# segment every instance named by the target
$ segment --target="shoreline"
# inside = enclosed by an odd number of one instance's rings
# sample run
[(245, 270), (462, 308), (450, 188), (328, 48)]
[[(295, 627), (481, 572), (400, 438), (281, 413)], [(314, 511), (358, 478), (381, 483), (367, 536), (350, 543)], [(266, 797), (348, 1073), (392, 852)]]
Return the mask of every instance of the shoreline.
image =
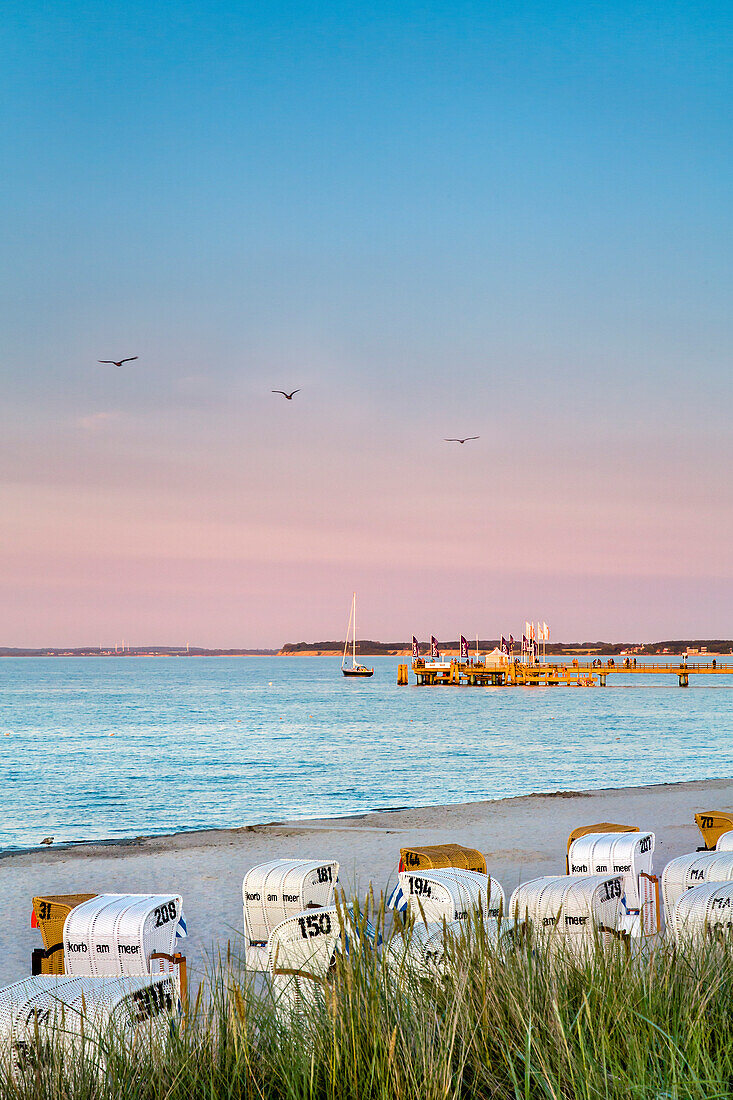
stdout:
[(522, 881), (548, 874), (563, 874), (567, 837), (574, 827), (610, 820), (652, 830), (657, 836), (654, 867), (658, 875), (670, 858), (695, 850), (702, 841), (693, 816), (696, 811), (733, 809), (733, 777), (595, 790), (542, 792), (501, 799), (411, 808), (372, 810), (337, 818), (313, 818), (95, 842), (84, 841), (57, 847), (24, 849), (2, 853), (0, 867), (0, 986), (29, 975), (31, 951), (41, 943), (37, 932), (30, 930), (32, 896), (76, 892), (181, 892), (190, 935), (183, 946), (195, 984), (205, 976), (208, 960), (230, 945), (235, 956), (243, 949), (241, 882), (248, 868), (278, 857), (336, 858), (340, 863), (340, 884), (349, 896), (356, 891), (362, 899), (372, 883), (376, 899), (395, 882), (400, 847), (410, 844), (460, 843), (484, 852), (488, 869), (508, 894)]
[(634, 792), (652, 792), (721, 784), (726, 787), (733, 782), (733, 777), (720, 779), (683, 780), (672, 783), (648, 784), (640, 786), (599, 788), (595, 789), (540, 791), (500, 798), (420, 806), (376, 807), (359, 812), (330, 817), (305, 817), (252, 823), (246, 825), (183, 829), (168, 833), (135, 835), (130, 837), (71, 840), (48, 846), (37, 846), (0, 850), (0, 862), (22, 856), (40, 856), (52, 861), (55, 853), (63, 853), (67, 856), (94, 856), (115, 855), (114, 849), (139, 849), (147, 852), (185, 850), (191, 847), (204, 847), (231, 837), (262, 833), (268, 830), (332, 830), (376, 816), (396, 815), (405, 813), (442, 816), (451, 811), (469, 811), (477, 807), (505, 805), (510, 806), (531, 800), (546, 799), (579, 799), (605, 795), (622, 795)]

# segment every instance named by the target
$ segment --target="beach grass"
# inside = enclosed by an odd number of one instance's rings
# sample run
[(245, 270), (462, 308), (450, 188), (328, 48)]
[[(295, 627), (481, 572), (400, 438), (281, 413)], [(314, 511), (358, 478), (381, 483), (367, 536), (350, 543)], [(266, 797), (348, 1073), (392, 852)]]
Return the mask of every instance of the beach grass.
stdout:
[(6, 1070), (1, 1096), (21, 1100), (337, 1100), (577, 1100), (707, 1100), (733, 1096), (733, 955), (719, 946), (705, 945), (681, 952), (666, 940), (645, 957), (630, 957), (622, 946), (590, 954), (583, 962), (548, 953), (525, 939), (500, 954), (489, 946), (478, 921), (469, 936), (450, 945), (450, 965), (444, 978), (398, 974), (362, 941), (337, 960), (326, 986), (313, 983), (313, 994), (302, 1009), (291, 1014), (278, 1004), (267, 983), (246, 973), (231, 956), (220, 959), (189, 1005), (185, 1024), (162, 1049), (141, 1041), (132, 1048), (109, 1039), (102, 1069), (81, 1059), (46, 1057), (13, 1079)]

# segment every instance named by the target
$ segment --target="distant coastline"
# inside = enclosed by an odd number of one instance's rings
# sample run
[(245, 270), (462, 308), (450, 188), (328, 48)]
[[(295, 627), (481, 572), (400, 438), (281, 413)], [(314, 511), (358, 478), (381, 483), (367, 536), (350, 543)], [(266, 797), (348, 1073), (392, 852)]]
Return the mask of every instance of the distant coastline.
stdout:
[(127, 657), (154, 656), (175, 657), (226, 656), (277, 656), (279, 651), (274, 649), (210, 649), (199, 647), (181, 647), (149, 646), (117, 648), (113, 647), (87, 647), (46, 647), (40, 648), (0, 647), (0, 657)]
[[(140, 646), (119, 648), (101, 646), (24, 648), (20, 647), (0, 647), (0, 657), (203, 657), (286, 656), (340, 656), (344, 650), (344, 641), (332, 641), (286, 643), (279, 649), (212, 649), (201, 647)], [(630, 642), (568, 642), (546, 643), (546, 654), (556, 656), (580, 656), (632, 654), (639, 656), (660, 656), (684, 653), (716, 656), (733, 654), (733, 639), (675, 639), (648, 643)], [(382, 642), (366, 639), (358, 642), (357, 651), (361, 657), (411, 655), (412, 647), (410, 642)], [(446, 657), (459, 656), (459, 641), (441, 642), (441, 654)], [(500, 646), (500, 639), (479, 639), (478, 647), (483, 653)], [(429, 641), (420, 641), (420, 650), (424, 654), (430, 651)], [(476, 643), (471, 639), (469, 650), (473, 651)], [(515, 643), (514, 652), (518, 655), (519, 648)]]

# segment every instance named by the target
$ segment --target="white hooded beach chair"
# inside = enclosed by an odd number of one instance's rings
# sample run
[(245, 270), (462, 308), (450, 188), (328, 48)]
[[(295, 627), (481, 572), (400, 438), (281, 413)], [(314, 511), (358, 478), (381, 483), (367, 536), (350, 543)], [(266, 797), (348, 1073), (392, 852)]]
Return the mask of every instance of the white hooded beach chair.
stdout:
[(251, 868), (245, 876), (242, 888), (246, 959), (246, 965), (250, 970), (263, 971), (268, 969), (270, 936), (275, 928), (285, 920), (295, 916), (305, 909), (333, 906), (340, 864), (334, 860), (279, 859)]
[(733, 851), (721, 851), (713, 850), (706, 852), (698, 852), (682, 855), (668, 862), (662, 873), (662, 893), (664, 904), (666, 921), (671, 928), (672, 914), (680, 899), (689, 890), (704, 883), (721, 883), (733, 880)]
[[(403, 929), (396, 932), (383, 948), (383, 958), (388, 972), (400, 982), (411, 978), (434, 978), (446, 974), (450, 964), (450, 945), (464, 943), (475, 931), (466, 920), (430, 922), (426, 923), (418, 919)], [(488, 917), (482, 925), (485, 946), (496, 951), (511, 940), (511, 929), (510, 924)]]
[(417, 873), (406, 871), (399, 872), (397, 885), (387, 901), (387, 906), (401, 913), (410, 912), (425, 923), (461, 921), (468, 918), (472, 912), (481, 912), (485, 918), (498, 919), (505, 911), (505, 895), (499, 882), (487, 875), (476, 872), (454, 868), (441, 868), (433, 870), (421, 870)]
[(303, 910), (284, 920), (272, 929), (268, 944), (267, 968), (278, 1008), (287, 1011), (298, 1009), (323, 997), (328, 975), (341, 944), (342, 924), (346, 925), (348, 919), (343, 912), (340, 917), (336, 905), (322, 908)]
[(733, 882), (712, 882), (708, 881), (683, 892), (667, 918), (669, 931), (674, 941), (681, 944), (707, 941), (713, 943), (718, 943), (730, 949), (733, 944)]
[(510, 898), (508, 916), (519, 930), (528, 929), (550, 949), (564, 951), (575, 957), (587, 955), (598, 945), (605, 946), (623, 934), (623, 916), (622, 901), (624, 885), (622, 876), (598, 875), (582, 876), (548, 876), (529, 881), (517, 887)]
[(567, 862), (569, 875), (621, 874), (623, 878), (624, 890), (622, 906), (625, 910), (624, 927), (634, 938), (659, 933), (661, 916), (660, 911), (658, 881), (653, 872), (653, 858), (655, 846), (655, 833), (636, 831), (588, 832), (570, 842)]
[(642, 898), (638, 879), (642, 872), (649, 876), (653, 875), (653, 859), (655, 844), (655, 834), (650, 832), (600, 832), (586, 834), (571, 843), (568, 853), (568, 869), (570, 875), (622, 875), (624, 883), (624, 897), (628, 910), (639, 910)]
[(716, 843), (715, 848), (716, 851), (733, 851), (733, 830), (728, 830), (720, 835)]
[(400, 981), (408, 976), (425, 977), (435, 977), (443, 973), (445, 961), (447, 941), (449, 937), (460, 937), (466, 926), (465, 921), (439, 922), (424, 923), (418, 920), (411, 927), (394, 935), (384, 947), (383, 956), (388, 971)]
[(164, 1044), (170, 1035), (172, 1025), (181, 1012), (178, 992), (173, 976), (160, 974), (102, 978), (89, 976), (45, 975), (30, 977), (0, 990), (0, 1047), (10, 1055), (10, 1067), (17, 1080), (27, 1073), (34, 1078), (38, 1064), (48, 1063), (55, 1055), (88, 1058), (103, 1072), (105, 1064), (105, 1043), (109, 1040), (121, 1041), (129, 1047), (138, 1036)]
[(102, 894), (93, 897), (70, 910), (64, 924), (63, 938), (66, 973), (70, 975), (103, 977), (160, 974), (174, 974), (185, 996), (185, 959), (175, 950), (178, 939), (187, 936), (181, 895), (166, 894)]

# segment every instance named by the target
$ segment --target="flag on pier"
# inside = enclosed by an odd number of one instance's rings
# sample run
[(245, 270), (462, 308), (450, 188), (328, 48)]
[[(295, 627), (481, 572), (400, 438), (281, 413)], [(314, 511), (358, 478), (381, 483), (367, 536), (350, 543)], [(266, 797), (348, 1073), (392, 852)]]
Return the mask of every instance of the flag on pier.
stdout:
[(440, 658), (439, 644), (435, 636), (431, 636), (431, 657), (436, 660), (439, 660)]
[(500, 646), (501, 652), (508, 656), (510, 652), (509, 643), (502, 634), (500, 642)]
[(550, 633), (548, 625), (544, 621), (542, 625), (541, 640), (546, 642), (549, 641)]
[(529, 639), (526, 633), (522, 637), (522, 653), (525, 654), (529, 651)]
[(460, 637), (460, 656), (462, 660), (468, 660), (469, 655), (468, 646), (468, 641), (462, 634)]
[(509, 645), (510, 655), (512, 651), (513, 652), (514, 643), (514, 639), (512, 635), (510, 635), (509, 640)]
[(412, 641), (412, 653), (413, 659), (418, 659), (420, 655), (419, 648), (419, 644), (417, 639), (413, 634)]

